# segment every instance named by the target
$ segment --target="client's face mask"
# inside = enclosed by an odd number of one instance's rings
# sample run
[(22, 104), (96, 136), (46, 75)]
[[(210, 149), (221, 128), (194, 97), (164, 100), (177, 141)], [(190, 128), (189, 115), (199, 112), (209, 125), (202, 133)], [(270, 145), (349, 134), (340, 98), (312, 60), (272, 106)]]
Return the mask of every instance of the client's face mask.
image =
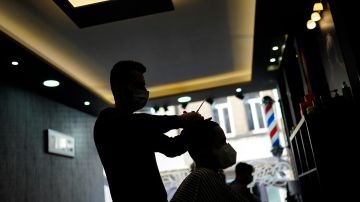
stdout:
[(235, 164), (236, 162), (236, 155), (237, 153), (232, 146), (228, 143), (227, 143), (220, 148), (214, 151), (215, 154), (221, 167), (222, 168), (224, 169)]
[(141, 109), (145, 106), (148, 100), (149, 96), (149, 91), (145, 90), (134, 89), (132, 93), (132, 104), (131, 106), (134, 112), (135, 111)]

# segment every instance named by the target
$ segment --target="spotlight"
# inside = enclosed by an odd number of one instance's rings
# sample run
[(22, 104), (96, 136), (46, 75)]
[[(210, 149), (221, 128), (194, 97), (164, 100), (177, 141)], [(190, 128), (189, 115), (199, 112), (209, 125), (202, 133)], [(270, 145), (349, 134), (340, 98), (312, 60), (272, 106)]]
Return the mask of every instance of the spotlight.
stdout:
[(154, 106), (153, 107), (154, 111), (157, 112), (159, 111), (160, 107), (156, 105)]
[(244, 99), (244, 96), (242, 92), (237, 92), (236, 91), (235, 96), (241, 100)]
[(182, 108), (185, 109), (188, 104), (188, 102), (185, 102), (181, 103)]
[(210, 104), (211, 105), (212, 105), (214, 101), (213, 98), (209, 98), (211, 97), (207, 98), (206, 97), (206, 102)]
[(310, 29), (310, 30), (315, 28), (316, 27), (316, 23), (314, 21), (310, 20), (308, 20), (307, 23), (307, 28)]
[(315, 22), (320, 20), (321, 18), (320, 14), (317, 12), (313, 12), (311, 15), (311, 20)]
[(168, 110), (168, 105), (164, 105), (163, 108), (166, 113)]
[(315, 3), (313, 7), (313, 11), (323, 11), (323, 4), (320, 2), (316, 3)]

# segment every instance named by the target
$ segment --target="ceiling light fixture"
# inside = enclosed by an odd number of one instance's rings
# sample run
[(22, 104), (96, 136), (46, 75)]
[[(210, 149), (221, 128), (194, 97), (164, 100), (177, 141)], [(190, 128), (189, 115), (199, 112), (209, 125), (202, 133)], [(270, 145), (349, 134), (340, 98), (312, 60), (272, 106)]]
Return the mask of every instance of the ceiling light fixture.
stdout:
[(12, 61), (11, 64), (14, 66), (16, 66), (20, 64), (16, 61)]
[(285, 50), (285, 45), (288, 37), (287, 34), (283, 34), (285, 35), (281, 35), (274, 37), (274, 41), (272, 44), (271, 51), (269, 57), (269, 61), (266, 68), (267, 71), (271, 71), (278, 70), (281, 64), (281, 60), (278, 59), (283, 55), (283, 54)]
[(181, 107), (185, 110), (188, 104), (188, 102), (183, 102), (185, 103), (181, 103)]
[(214, 102), (214, 99), (211, 97), (207, 98), (206, 97), (206, 102), (210, 104), (211, 106)]
[(235, 92), (236, 91), (237, 92), (241, 92), (243, 90), (240, 88), (236, 88)]
[(321, 18), (320, 14), (317, 12), (313, 12), (311, 15), (311, 20), (315, 22), (320, 20)]
[(310, 21), (309, 19), (306, 24), (307, 28), (307, 29), (311, 30), (315, 28), (317, 26), (316, 23), (317, 22), (321, 20), (321, 12), (322, 12), (324, 8), (323, 9), (323, 5), (320, 1), (319, 3), (315, 3), (313, 7), (313, 11), (310, 17)]
[(307, 28), (310, 29), (310, 30), (315, 28), (316, 27), (316, 23), (314, 21), (310, 20), (308, 20), (307, 23)]
[(166, 113), (168, 110), (168, 105), (164, 105), (163, 108)]
[(60, 83), (58, 81), (54, 80), (47, 80), (43, 82), (43, 85), (47, 87), (56, 87), (60, 85)]
[(319, 3), (315, 3), (313, 7), (313, 11), (322, 11), (323, 9), (323, 5), (320, 1)]
[(156, 105), (151, 108), (153, 109), (155, 113), (159, 111), (160, 107)]
[(241, 100), (244, 99), (244, 95), (243, 92), (238, 92), (234, 94), (236, 95), (235, 96)]
[(77, 7), (79, 7), (89, 5), (103, 2), (108, 1), (110, 0), (68, 0), (71, 4), (72, 6), (76, 8)]
[(279, 65), (270, 65), (267, 67), (267, 71), (274, 71), (279, 69)]
[(176, 100), (180, 103), (186, 103), (190, 101), (191, 101), (191, 97), (189, 96), (184, 96), (177, 99), (179, 100)]
[(145, 0), (53, 0), (76, 25), (81, 28), (103, 24), (126, 19), (149, 15), (152, 14), (174, 10), (174, 6), (171, 0), (157, 0), (153, 1)]
[(89, 101), (85, 101), (84, 104), (85, 106), (89, 106), (91, 103)]

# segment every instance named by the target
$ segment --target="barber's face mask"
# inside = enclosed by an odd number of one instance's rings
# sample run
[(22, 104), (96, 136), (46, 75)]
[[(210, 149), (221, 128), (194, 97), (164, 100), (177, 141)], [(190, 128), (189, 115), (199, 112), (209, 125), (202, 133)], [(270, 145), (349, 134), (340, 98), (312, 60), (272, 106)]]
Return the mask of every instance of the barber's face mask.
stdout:
[(236, 162), (236, 155), (237, 153), (232, 146), (228, 143), (227, 143), (220, 148), (214, 151), (215, 154), (219, 163), (220, 167), (224, 169), (235, 164)]
[(148, 100), (149, 96), (149, 91), (145, 90), (134, 89), (132, 93), (132, 102), (131, 106), (133, 111), (136, 111), (143, 108), (146, 104)]

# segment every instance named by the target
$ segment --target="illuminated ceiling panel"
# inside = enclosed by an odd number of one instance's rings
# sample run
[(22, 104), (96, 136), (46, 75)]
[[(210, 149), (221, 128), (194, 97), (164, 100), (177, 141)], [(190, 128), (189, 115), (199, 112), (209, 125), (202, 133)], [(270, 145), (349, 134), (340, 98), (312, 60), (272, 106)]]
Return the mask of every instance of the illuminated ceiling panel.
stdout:
[(69, 1), (73, 6), (74, 7), (79, 7), (89, 5), (98, 3), (108, 1), (110, 0), (69, 0)]
[(153, 14), (168, 11), (175, 10), (171, 0), (136, 0), (138, 1), (130, 0), (113, 1), (107, 0), (54, 0), (54, 1), (78, 27), (82, 28), (97, 25), (108, 23), (120, 20)]

